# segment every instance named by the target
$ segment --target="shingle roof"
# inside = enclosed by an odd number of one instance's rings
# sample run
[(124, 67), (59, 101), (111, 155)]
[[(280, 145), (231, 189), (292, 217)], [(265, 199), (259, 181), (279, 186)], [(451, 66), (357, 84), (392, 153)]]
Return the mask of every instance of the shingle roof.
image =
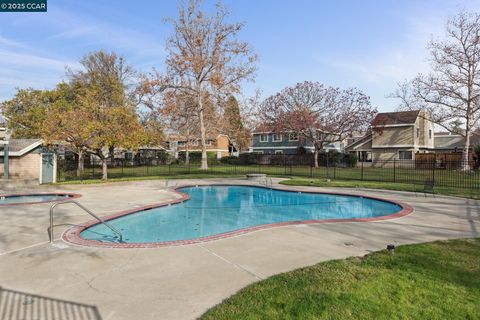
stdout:
[[(21, 155), (33, 149), (37, 146), (41, 144), (41, 140), (39, 139), (10, 139), (8, 140), (9, 152), (12, 156), (17, 155)], [(3, 145), (1, 145), (0, 148), (0, 152), (4, 153), (3, 152)], [(22, 154), (19, 153), (23, 150)]]
[(18, 152), (28, 147), (41, 141), (40, 139), (10, 139), (9, 142), (9, 151), (12, 152)]
[[(434, 140), (434, 145), (435, 149), (448, 149), (448, 150), (457, 148), (458, 149), (463, 149), (465, 144), (465, 139), (463, 136), (454, 134), (450, 135), (446, 135), (441, 133), (439, 134), (435, 133)], [(471, 139), (471, 147), (476, 146), (474, 145), (480, 144), (480, 136), (476, 134), (472, 134)]]
[(419, 109), (414, 111), (404, 111), (396, 112), (380, 113), (376, 116), (372, 122), (373, 125), (379, 125), (406, 124), (411, 124), (415, 123), (420, 111)]

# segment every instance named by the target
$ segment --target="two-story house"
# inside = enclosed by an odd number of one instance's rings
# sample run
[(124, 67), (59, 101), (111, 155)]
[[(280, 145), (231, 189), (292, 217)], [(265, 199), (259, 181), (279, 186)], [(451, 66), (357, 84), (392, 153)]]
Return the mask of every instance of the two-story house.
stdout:
[[(236, 152), (236, 148), (228, 136), (223, 134), (220, 134), (215, 136), (208, 136), (206, 140), (206, 146), (207, 152), (215, 152), (217, 158), (220, 158), (231, 155)], [(178, 158), (178, 154), (181, 152), (185, 152), (188, 148), (189, 152), (201, 152), (200, 139), (196, 138), (187, 139), (186, 137), (178, 135), (170, 135), (167, 140), (169, 150), (175, 158)]]
[[(261, 154), (296, 154), (304, 152), (309, 153), (313, 153), (314, 149), (313, 143), (308, 139), (299, 137), (296, 133), (290, 132), (281, 133), (267, 132), (254, 132), (252, 135), (252, 141), (251, 152)], [(335, 150), (339, 152), (343, 152), (343, 142), (332, 142), (324, 145), (323, 151)]]
[(414, 160), (416, 152), (432, 152), (434, 149), (434, 125), (426, 111), (420, 110), (415, 111), (407, 111), (383, 113), (379, 113), (372, 122), (371, 128), (366, 135), (355, 141), (346, 147), (346, 151), (352, 153), (356, 154), (359, 162), (373, 163), (390, 160)]

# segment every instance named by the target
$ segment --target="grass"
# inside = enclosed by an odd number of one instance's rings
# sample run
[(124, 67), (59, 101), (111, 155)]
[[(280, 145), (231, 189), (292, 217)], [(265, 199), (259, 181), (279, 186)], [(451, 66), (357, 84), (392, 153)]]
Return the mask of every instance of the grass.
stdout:
[[(290, 185), (299, 185), (329, 187), (356, 187), (408, 191), (423, 191), (423, 182), (432, 178), (432, 170), (398, 168), (394, 171), (390, 168), (363, 168), (363, 174), (361, 168), (311, 168), (307, 166), (298, 166), (292, 167), (259, 165), (243, 166), (235, 166), (224, 164), (211, 165), (208, 171), (200, 170), (195, 163), (190, 166), (181, 165), (161, 166), (114, 167), (108, 170), (109, 178), (108, 182), (165, 179), (193, 179), (216, 178), (230, 178), (241, 177), (248, 173), (264, 173), (274, 177), (293, 177), (293, 180), (281, 182)], [(435, 192), (440, 194), (480, 199), (480, 173), (463, 173), (458, 171), (437, 169), (435, 173), (436, 183)], [(63, 172), (60, 176), (61, 184), (92, 184), (106, 182), (101, 179), (101, 168), (88, 168), (82, 180), (74, 177), (75, 171)], [(324, 178), (328, 176), (332, 178), (330, 183)], [(467, 186), (467, 188), (458, 188), (454, 186)], [(394, 177), (396, 182), (392, 182)]]
[[(381, 182), (350, 180), (331, 180), (329, 181), (325, 179), (312, 179), (296, 177), (290, 180), (281, 181), (280, 184), (295, 186), (304, 186), (327, 187), (337, 187), (360, 188), (380, 189), (389, 190), (402, 191), (417, 192), (424, 193), (423, 185), (418, 185), (403, 183)], [(476, 189), (471, 189), (447, 187), (435, 186), (434, 191), (435, 194), (439, 194), (453, 196), (475, 199), (480, 199), (480, 190)]]
[[(394, 168), (329, 168), (322, 167), (318, 168), (311, 168), (307, 166), (298, 166), (248, 165), (237, 166), (225, 164), (211, 164), (208, 171), (200, 170), (198, 164), (193, 164), (189, 166), (181, 165), (118, 167), (108, 169), (109, 178), (116, 179), (145, 178), (181, 178), (232, 177), (241, 176), (247, 173), (263, 173), (274, 176), (314, 178), (318, 179), (327, 177), (337, 180), (355, 180), (389, 182), (423, 185), (425, 180), (435, 180), (436, 185), (460, 188), (480, 189), (480, 172), (463, 172), (454, 170), (438, 169), (434, 171), (430, 169)], [(59, 180), (64, 181), (89, 180), (101, 180), (101, 168), (87, 168), (82, 179), (75, 178), (75, 171), (71, 170), (59, 173)]]
[(384, 250), (364, 256), (326, 262), (278, 275), (246, 287), (206, 313), (200, 318), (204, 320), (241, 319), (423, 319), (480, 319), (480, 239), (464, 239), (403, 246), (397, 248), (393, 256)]
[(198, 179), (227, 178), (236, 178), (243, 177), (243, 175), (230, 175), (226, 174), (218, 175), (213, 175), (209, 173), (194, 173), (190, 174), (179, 174), (171, 176), (171, 175), (142, 176), (138, 176), (118, 178), (110, 178), (107, 180), (96, 179), (74, 180), (62, 181), (55, 184), (55, 185), (88, 184), (108, 183), (115, 182), (139, 181), (150, 180), (180, 179)]

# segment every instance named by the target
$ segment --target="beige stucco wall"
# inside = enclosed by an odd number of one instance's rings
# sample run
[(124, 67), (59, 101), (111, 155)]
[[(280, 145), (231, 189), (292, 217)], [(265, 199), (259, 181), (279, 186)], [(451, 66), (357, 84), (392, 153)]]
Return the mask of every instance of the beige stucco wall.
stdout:
[(398, 158), (398, 156), (397, 149), (393, 150), (379, 150), (377, 149), (372, 152), (372, 160), (375, 161), (380, 161), (393, 160), (397, 158)]
[[(420, 148), (434, 148), (434, 126), (433, 122), (429, 120), (431, 118), (422, 111), (417, 119), (415, 126), (419, 128), (420, 135), (416, 141), (416, 145)], [(429, 130), (431, 130), (431, 139), (429, 136)]]
[[(30, 153), (21, 157), (11, 156), (9, 158), (9, 174), (11, 178), (28, 179), (39, 179), (40, 175), (41, 155), (36, 153)], [(4, 167), (3, 162), (0, 166), (0, 175), (3, 175)]]
[(413, 130), (412, 126), (408, 126), (402, 127), (398, 127), (386, 127), (380, 132), (373, 132), (372, 137), (372, 144), (373, 148), (385, 146), (404, 145), (414, 145), (413, 134)]
[(228, 150), (229, 144), (229, 139), (225, 136), (221, 135), (219, 136), (218, 137), (216, 143), (218, 149), (224, 149)]

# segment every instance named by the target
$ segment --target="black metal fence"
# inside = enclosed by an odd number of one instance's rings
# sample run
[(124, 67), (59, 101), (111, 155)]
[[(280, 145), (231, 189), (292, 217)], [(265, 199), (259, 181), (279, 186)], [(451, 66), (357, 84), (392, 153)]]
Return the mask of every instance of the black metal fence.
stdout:
[[(187, 178), (191, 177), (240, 176), (250, 173), (263, 173), (273, 176), (294, 176), (310, 178), (323, 178), (328, 179), (417, 184), (421, 185), (430, 182), (437, 186), (459, 188), (480, 189), (480, 171), (478, 162), (470, 161), (466, 163), (459, 161), (451, 162), (435, 161), (395, 160), (368, 162), (358, 162), (345, 158), (334, 158), (325, 157), (320, 159), (318, 168), (314, 166), (311, 155), (297, 156), (278, 155), (274, 156), (258, 155), (260, 156), (251, 156), (247, 159), (237, 159), (230, 157), (226, 159), (217, 160), (209, 159), (209, 170), (200, 170), (200, 163), (191, 163), (187, 164), (179, 162), (162, 163), (154, 159), (137, 159), (136, 161), (116, 159), (108, 162), (108, 178), (150, 177), (156, 176), (170, 178), (176, 177)], [(85, 163), (83, 173), (77, 177), (77, 162), (73, 160), (58, 160), (57, 181), (101, 179), (102, 174), (102, 167), (100, 162), (90, 159)]]

